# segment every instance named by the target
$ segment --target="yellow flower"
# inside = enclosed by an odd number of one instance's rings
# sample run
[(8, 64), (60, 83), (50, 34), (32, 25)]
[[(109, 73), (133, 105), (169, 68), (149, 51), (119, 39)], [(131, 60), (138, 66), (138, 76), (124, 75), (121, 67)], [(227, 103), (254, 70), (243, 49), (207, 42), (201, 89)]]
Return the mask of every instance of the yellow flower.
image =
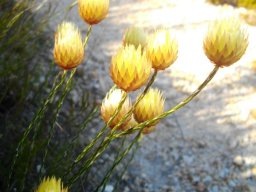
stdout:
[(63, 188), (63, 183), (62, 185), (61, 179), (58, 179), (58, 180), (54, 177), (50, 178), (44, 178), (43, 180), (38, 187), (36, 191), (37, 192), (68, 192), (68, 189), (67, 188)]
[(214, 22), (210, 23), (207, 34), (204, 41), (204, 49), (205, 53), (209, 59), (216, 65), (220, 67), (229, 66), (238, 61), (244, 54), (247, 48), (248, 44), (248, 35), (245, 29), (243, 29), (242, 25), (239, 19), (234, 17), (224, 17), (214, 21)]
[(140, 44), (142, 48), (144, 48), (147, 42), (147, 35), (143, 29), (138, 27), (131, 27), (127, 29), (124, 35), (123, 39), (123, 43), (124, 47), (126, 45), (134, 45), (137, 49)]
[(64, 69), (69, 69), (77, 67), (78, 65), (82, 63), (84, 56), (84, 48), (82, 40), (81, 35), (78, 28), (71, 23), (67, 22), (63, 22), (58, 28), (58, 29), (55, 35), (55, 43), (53, 52), (54, 56), (54, 59), (57, 64)]
[(78, 0), (78, 6), (80, 15), (82, 19), (86, 22), (91, 25), (96, 24), (100, 22), (107, 16), (109, 8), (109, 0)]
[(110, 67), (110, 74), (112, 79), (117, 86), (121, 89), (127, 92), (136, 90), (142, 86), (146, 83), (150, 75), (151, 69), (151, 63), (144, 52), (142, 52), (141, 47), (140, 45), (137, 49), (132, 45), (128, 45), (119, 49), (116, 55), (112, 57), (112, 61)]
[[(123, 94), (127, 94), (125, 92), (119, 89), (114, 89), (116, 90), (110, 90), (112, 91), (108, 92), (106, 96), (102, 102), (101, 111), (101, 115), (104, 121), (107, 123), (111, 117), (112, 117), (115, 112), (116, 108), (117, 109), (120, 102)], [(120, 120), (128, 113), (132, 106), (130, 100), (131, 99), (126, 98), (125, 102), (123, 104), (121, 109), (117, 115), (109, 126), (111, 128), (112, 128), (119, 123)], [(129, 117), (123, 124), (123, 125), (127, 123), (130, 119)]]
[(148, 59), (149, 57), (152, 62), (152, 67), (158, 70), (163, 70), (168, 67), (176, 61), (178, 54), (178, 44), (176, 39), (175, 39), (170, 31), (165, 29), (162, 29), (157, 31), (148, 38), (148, 43), (146, 48)]
[(237, 5), (239, 7), (243, 7), (249, 9), (256, 9), (256, 1), (254, 0), (238, 0)]
[[(165, 100), (163, 97), (161, 92), (157, 89), (153, 89), (151, 88), (145, 95), (135, 108), (134, 113), (133, 112), (135, 120), (140, 123), (151, 119), (163, 113), (164, 109), (164, 104)], [(159, 123), (157, 122), (152, 125)]]

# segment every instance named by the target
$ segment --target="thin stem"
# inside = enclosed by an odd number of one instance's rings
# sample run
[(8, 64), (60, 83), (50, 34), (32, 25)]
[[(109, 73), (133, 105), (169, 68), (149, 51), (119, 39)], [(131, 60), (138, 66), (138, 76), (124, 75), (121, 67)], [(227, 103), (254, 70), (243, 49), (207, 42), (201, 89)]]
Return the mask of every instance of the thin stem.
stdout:
[(69, 11), (75, 6), (78, 4), (78, 1), (73, 2), (69, 7), (68, 5), (67, 9), (66, 7), (67, 11)]
[[(54, 96), (61, 86), (63, 82), (62, 80), (60, 83), (56, 85), (54, 84), (47, 98), (43, 104), (37, 112), (29, 125), (25, 130), (22, 137), (17, 146), (15, 155), (13, 159), (13, 162), (11, 166), (10, 171), (8, 178), (8, 189), (9, 189), (12, 176), (19, 154), (20, 150), (22, 150), (22, 146), (23, 146), (26, 139), (36, 123), (39, 121), (44, 114), (48, 105), (51, 101)], [(59, 72), (58, 76), (57, 74), (55, 81), (59, 75), (62, 72)], [(66, 74), (66, 71), (64, 71), (63, 76), (67, 75)]]
[(76, 67), (75, 69), (73, 69), (71, 73), (69, 78), (68, 79), (63, 93), (60, 99), (57, 104), (57, 109), (54, 115), (54, 120), (52, 122), (50, 129), (49, 137), (48, 137), (46, 146), (45, 151), (43, 158), (42, 164), (40, 168), (39, 174), (41, 177), (42, 169), (44, 167), (45, 161), (47, 156), (50, 143), (51, 140), (53, 136), (54, 126), (55, 128), (55, 123), (56, 123), (59, 112), (63, 104), (65, 98), (67, 94), (71, 89), (72, 81), (74, 75), (76, 71)]
[(128, 112), (120, 121), (111, 131), (111, 133), (112, 133), (118, 129), (131, 115), (135, 109), (136, 107), (143, 98), (144, 98), (145, 94), (146, 94), (153, 83), (154, 82), (158, 72), (157, 70), (154, 70), (154, 72), (150, 80), (143, 91), (139, 96), (138, 98), (132, 107)]
[(114, 187), (114, 191), (112, 192), (116, 191), (119, 183), (122, 179), (127, 170), (129, 166), (133, 160), (135, 156), (135, 155), (137, 152), (140, 146), (140, 142), (139, 144), (140, 141), (138, 141), (137, 145), (135, 147), (135, 149), (134, 149), (130, 158), (126, 164), (122, 172), (119, 177), (119, 178)]
[(177, 105), (175, 106), (169, 110), (156, 117), (152, 119), (139, 124), (135, 126), (135, 127), (117, 134), (113, 137), (117, 138), (121, 136), (133, 133), (145, 127), (149, 126), (158, 121), (168, 116), (173, 113), (179, 109), (183, 107), (196, 97), (205, 87), (213, 78), (217, 72), (219, 68), (220, 67), (216, 66), (215, 67), (202, 84), (189, 96)]
[(78, 156), (75, 160), (73, 164), (70, 167), (66, 173), (65, 176), (69, 173), (71, 172), (75, 165), (81, 161), (84, 157), (96, 143), (101, 137), (104, 133), (108, 127), (113, 121), (116, 117), (120, 111), (127, 97), (127, 94), (125, 93), (123, 93), (122, 97), (118, 106), (113, 115), (106, 124), (98, 133), (96, 137), (88, 144)]
[[(158, 71), (156, 70), (155, 69), (154, 73), (151, 78), (144, 90), (136, 101), (132, 108), (129, 111), (120, 121), (111, 131), (109, 135), (101, 142), (99, 146), (96, 150), (84, 164), (84, 167), (79, 170), (78, 173), (73, 176), (70, 181), (70, 185), (74, 183), (78, 178), (78, 177), (90, 168), (90, 167), (105, 150), (110, 143), (115, 132), (127, 119), (132, 113), (138, 104), (143, 98), (153, 83), (157, 75)], [(96, 141), (100, 138), (98, 137), (96, 137), (94, 141), (91, 141), (94, 143), (90, 143), (90, 148), (95, 145)], [(82, 155), (80, 154), (82, 158), (79, 158), (79, 162), (85, 156), (85, 153), (81, 152), (83, 153)], [(105, 127), (111, 123), (107, 123), (107, 125), (102, 129), (107, 128)], [(113, 119), (116, 117), (114, 116), (113, 115), (111, 119)], [(100, 136), (102, 135), (101, 132), (100, 131)], [(78, 163), (78, 162), (75, 162), (75, 164)], [(88, 151), (87, 149), (86, 154)], [(72, 169), (74, 167), (73, 165)], [(71, 171), (71, 169), (68, 170)]]
[(89, 37), (92, 30), (92, 25), (89, 25), (86, 36), (84, 42), (84, 46), (85, 48), (88, 42)]
[[(123, 176), (128, 168), (130, 164), (134, 158), (136, 153), (137, 153), (138, 150), (140, 145), (139, 144), (139, 140), (133, 151), (132, 152), (131, 156), (124, 167), (122, 171), (122, 172), (118, 178), (118, 180), (115, 185), (114, 187), (114, 191), (116, 189), (119, 182), (120, 181), (122, 180)], [(117, 159), (121, 157), (123, 158), (125, 157), (122, 157), (122, 154), (120, 156), (120, 151), (117, 156), (118, 158), (116, 158), (115, 159), (115, 160), (112, 165), (112, 166), (108, 171), (104, 178), (105, 179), (101, 182), (100, 186), (105, 185), (103, 186), (105, 187), (109, 180), (109, 179), (113, 172), (115, 168), (119, 163), (116, 162), (119, 160)], [(104, 188), (103, 189), (102, 191), (104, 191)]]
[[(38, 134), (42, 119), (46, 111), (48, 104), (47, 102), (47, 104), (43, 106), (43, 109), (41, 114), (40, 112), (37, 116), (37, 119), (33, 122), (32, 120), (31, 124), (32, 123), (31, 127), (35, 126), (34, 127), (34, 134), (32, 138), (32, 141), (30, 145), (30, 151), (32, 152), (34, 149), (35, 144), (35, 140)], [(49, 104), (54, 98), (54, 97), (63, 84), (65, 80), (67, 73), (67, 71), (64, 71), (62, 75), (59, 83), (55, 86), (54, 87), (53, 92), (55, 93), (51, 94), (52, 93), (48, 94), (53, 96), (49, 99)], [(25, 168), (23, 175), (21, 188), (22, 190), (20, 191), (23, 191), (24, 185), (25, 180), (27, 172), (28, 172), (28, 164), (32, 153), (29, 153), (28, 157), (27, 166)]]
[(141, 130), (133, 140), (129, 146), (124, 150), (114, 162), (110, 169), (109, 169), (102, 182), (101, 181), (101, 185), (106, 185), (106, 184), (108, 181), (113, 171), (118, 164), (119, 166), (119, 164), (126, 156), (130, 151), (132, 148), (134, 144), (138, 142), (142, 134)]
[[(114, 159), (117, 159), (121, 153), (122, 150), (125, 145), (125, 140), (126, 142), (127, 137), (123, 137), (122, 140), (121, 144), (117, 151), (118, 151)], [(102, 190), (103, 192), (106, 186), (104, 185), (106, 184), (102, 182), (105, 180), (102, 180), (102, 181), (98, 186), (95, 191), (96, 192), (102, 187)], [(104, 179), (107, 175), (108, 173), (108, 171), (104, 177)]]

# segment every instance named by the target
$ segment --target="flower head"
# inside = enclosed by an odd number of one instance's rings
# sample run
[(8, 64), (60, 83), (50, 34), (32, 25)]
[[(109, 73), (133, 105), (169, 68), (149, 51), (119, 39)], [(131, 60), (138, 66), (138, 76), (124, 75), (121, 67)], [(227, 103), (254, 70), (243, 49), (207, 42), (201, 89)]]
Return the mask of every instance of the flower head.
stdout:
[[(114, 114), (116, 109), (117, 109), (120, 102), (122, 98), (123, 94), (127, 94), (125, 92), (119, 89), (114, 89), (116, 90), (110, 90), (112, 91), (108, 92), (106, 96), (102, 102), (101, 111), (101, 115), (104, 121), (107, 123)], [(111, 128), (112, 128), (119, 123), (120, 120), (128, 113), (132, 106), (130, 101), (131, 100), (126, 98), (126, 99), (121, 108), (121, 109), (117, 115), (109, 126)], [(131, 119), (129, 118), (122, 124), (124, 125)]]
[[(134, 113), (133, 112), (135, 120), (140, 123), (151, 119), (163, 113), (164, 109), (164, 104), (165, 100), (163, 97), (161, 92), (157, 89), (153, 89), (151, 88), (145, 95), (135, 108)], [(152, 125), (154, 125), (158, 123), (157, 121), (156, 123)]]
[(255, 9), (256, 7), (256, 1), (254, 0), (237, 0), (237, 6), (239, 7), (243, 7), (249, 9)]
[(124, 35), (123, 39), (123, 43), (124, 47), (126, 45), (134, 45), (137, 49), (139, 45), (143, 48), (144, 48), (147, 42), (147, 35), (143, 29), (138, 27), (131, 27), (127, 29)]
[(112, 57), (112, 59), (110, 67), (110, 71), (111, 77), (115, 84), (121, 89), (127, 92), (136, 90), (137, 89), (144, 85), (147, 81), (150, 75), (151, 69), (151, 63), (148, 59), (145, 53), (143, 52), (142, 51), (140, 45), (137, 49), (132, 45), (127, 45), (119, 49), (116, 55)]
[(204, 49), (205, 53), (209, 59), (216, 65), (220, 67), (229, 66), (238, 61), (244, 54), (247, 48), (248, 44), (248, 36), (247, 32), (243, 29), (242, 25), (239, 19), (234, 17), (224, 17), (216, 20), (209, 25), (208, 31), (204, 41)]
[(152, 62), (152, 67), (159, 70), (163, 70), (168, 67), (176, 61), (178, 54), (178, 44), (176, 39), (175, 39), (170, 31), (165, 29), (161, 29), (152, 34), (148, 39), (147, 48), (146, 47), (147, 55), (150, 59)]
[(78, 0), (78, 3), (79, 13), (82, 19), (90, 25), (97, 24), (100, 22), (107, 16), (109, 8), (109, 0)]
[(63, 188), (63, 185), (60, 179), (56, 179), (55, 177), (50, 177), (52, 178), (44, 178), (43, 180), (38, 187), (36, 191), (37, 192), (68, 192), (68, 189), (67, 188)]
[(82, 63), (84, 56), (84, 48), (82, 40), (81, 35), (78, 28), (71, 23), (67, 22), (63, 22), (58, 28), (58, 29), (55, 35), (55, 43), (53, 52), (54, 56), (54, 59), (57, 64), (64, 69), (70, 69), (76, 67), (80, 64)]

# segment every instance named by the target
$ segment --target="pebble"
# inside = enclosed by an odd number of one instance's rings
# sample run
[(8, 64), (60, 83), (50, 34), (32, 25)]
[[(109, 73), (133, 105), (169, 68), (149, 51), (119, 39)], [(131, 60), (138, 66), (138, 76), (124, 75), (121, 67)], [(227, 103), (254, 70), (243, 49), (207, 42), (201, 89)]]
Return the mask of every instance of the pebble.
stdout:
[(203, 179), (203, 182), (206, 184), (210, 184), (212, 181), (212, 177), (208, 175)]
[(105, 192), (113, 192), (114, 188), (112, 185), (107, 185), (104, 191)]
[(211, 192), (219, 192), (219, 190), (218, 186), (214, 186), (208, 191)]
[(237, 167), (241, 167), (244, 163), (244, 161), (242, 157), (240, 156), (236, 156), (233, 160), (234, 165), (239, 166)]
[(187, 164), (191, 164), (192, 163), (194, 159), (193, 156), (184, 155), (183, 158), (184, 162)]

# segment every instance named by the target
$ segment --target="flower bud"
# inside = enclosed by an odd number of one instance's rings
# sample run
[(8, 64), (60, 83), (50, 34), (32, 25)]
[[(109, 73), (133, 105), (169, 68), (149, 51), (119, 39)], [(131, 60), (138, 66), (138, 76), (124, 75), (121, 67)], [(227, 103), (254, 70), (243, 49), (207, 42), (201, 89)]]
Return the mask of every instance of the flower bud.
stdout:
[(50, 178), (44, 178), (43, 180), (38, 187), (36, 191), (37, 192), (68, 192), (68, 189), (67, 188), (63, 188), (63, 185), (60, 179), (58, 179), (58, 180), (54, 177)]
[(246, 31), (243, 27), (239, 19), (234, 17), (227, 17), (218, 19), (211, 23), (210, 23), (207, 34), (204, 41), (204, 50), (207, 57), (216, 65), (222, 67), (229, 66), (238, 61), (244, 54), (247, 48), (248, 44), (248, 35)]
[(178, 54), (178, 44), (176, 39), (175, 39), (170, 31), (165, 29), (161, 29), (149, 36), (147, 45), (146, 50), (148, 58), (152, 61), (152, 67), (155, 69), (159, 70), (163, 70), (167, 68), (176, 61)]
[(78, 5), (79, 13), (82, 19), (90, 25), (97, 24), (100, 22), (107, 16), (109, 8), (109, 0), (78, 0)]
[(123, 39), (123, 43), (124, 47), (126, 45), (134, 45), (136, 49), (137, 48), (140, 44), (142, 48), (144, 48), (147, 42), (147, 35), (143, 29), (138, 27), (132, 27), (128, 29), (127, 29), (124, 35)]
[(121, 89), (127, 92), (136, 90), (138, 89), (146, 83), (150, 75), (151, 69), (151, 63), (146, 56), (146, 54), (141, 50), (141, 46), (140, 46), (136, 49), (133, 45), (129, 45), (123, 47), (119, 49), (116, 55), (112, 57), (112, 59), (110, 67), (110, 74), (112, 79), (117, 86)]
[(82, 40), (81, 35), (78, 28), (71, 23), (67, 22), (63, 22), (58, 28), (57, 32), (55, 34), (55, 43), (53, 52), (54, 56), (54, 59), (57, 64), (64, 69), (69, 69), (77, 67), (78, 65), (82, 63), (84, 56), (84, 48)]
[[(127, 93), (119, 89), (114, 89), (116, 90), (110, 90), (112, 91), (108, 92), (106, 96), (102, 102), (101, 111), (101, 115), (104, 121), (107, 123), (114, 114), (116, 109), (117, 109), (119, 104), (122, 99), (122, 95)], [(126, 98), (125, 102), (123, 104), (121, 109), (117, 115), (109, 126), (111, 128), (112, 128), (119, 123), (120, 120), (128, 113), (132, 106), (130, 101), (131, 100)], [(131, 119), (129, 118), (122, 124), (124, 125)]]
[[(159, 115), (163, 113), (164, 109), (164, 104), (165, 100), (163, 97), (161, 92), (157, 89), (153, 89), (151, 88), (145, 95), (135, 108), (134, 113), (134, 117), (137, 122), (141, 123), (145, 121), (150, 120)], [(159, 122), (155, 122), (155, 123), (151, 125), (155, 125)]]

